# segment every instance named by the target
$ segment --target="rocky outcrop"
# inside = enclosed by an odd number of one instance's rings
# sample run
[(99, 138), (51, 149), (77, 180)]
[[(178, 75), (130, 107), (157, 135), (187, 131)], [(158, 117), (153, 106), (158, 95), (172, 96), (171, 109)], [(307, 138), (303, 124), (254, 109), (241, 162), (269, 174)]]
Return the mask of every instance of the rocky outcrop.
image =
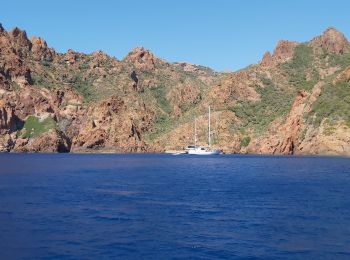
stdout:
[(10, 151), (13, 148), (14, 144), (13, 134), (16, 130), (22, 126), (22, 122), (16, 117), (15, 112), (13, 108), (10, 104), (4, 104), (4, 102), (0, 100), (0, 152)]
[(290, 112), (285, 118), (279, 118), (272, 123), (267, 131), (264, 135), (253, 140), (246, 149), (247, 152), (265, 154), (289, 154), (289, 155), (302, 153), (303, 147), (301, 143), (304, 139), (303, 134), (311, 127), (305, 122), (304, 115), (310, 112), (314, 103), (317, 99), (321, 92), (322, 87), (324, 86), (324, 82), (321, 81), (315, 85), (310, 93), (303, 90), (298, 93), (295, 99)]
[(344, 34), (331, 27), (326, 30), (323, 34), (314, 38), (310, 43), (310, 45), (320, 52), (326, 51), (327, 52), (341, 55), (350, 51), (350, 45)]
[(52, 61), (55, 55), (54, 49), (48, 48), (46, 41), (39, 37), (33, 36), (30, 41), (31, 41), (32, 47), (31, 49), (33, 56), (34, 59), (39, 61), (41, 60), (48, 61)]
[(349, 66), (337, 76), (334, 82), (334, 83), (341, 82), (350, 82), (350, 66)]
[(270, 54), (270, 52), (266, 52), (263, 57), (259, 64), (262, 66), (269, 67), (273, 67), (277, 65), (287, 61), (293, 57), (295, 47), (300, 43), (290, 41), (282, 40), (280, 41), (279, 41), (273, 53), (273, 55)]
[(171, 102), (174, 113), (177, 117), (181, 116), (183, 112), (184, 111), (188, 109), (188, 107), (192, 106), (200, 102), (201, 98), (202, 100), (201, 93), (199, 87), (196, 87), (189, 84), (184, 83), (182, 84), (180, 83), (177, 85), (168, 92), (166, 97)]
[(304, 125), (303, 117), (302, 117), (305, 110), (305, 101), (309, 95), (304, 91), (300, 91), (295, 99), (290, 112), (285, 121), (279, 119), (272, 123), (266, 135), (256, 139), (251, 142), (247, 148), (247, 152), (255, 153), (268, 154), (295, 154), (298, 148), (298, 144), (299, 136)]
[(27, 137), (23, 137), (25, 123), (29, 116), (41, 118), (45, 118), (49, 117), (61, 124), (65, 120), (70, 120), (65, 132), (70, 133), (67, 129), (70, 126), (72, 119), (81, 115), (76, 111), (67, 111), (66, 108), (70, 106), (68, 102), (72, 100), (76, 102), (81, 98), (70, 90), (60, 90), (56, 92), (51, 92), (46, 89), (39, 89), (31, 87), (23, 87), (19, 93), (12, 91), (5, 91), (0, 94), (0, 151), (27, 152), (66, 152), (70, 151), (70, 138), (59, 128), (54, 128), (37, 136)]
[(350, 155), (350, 129), (344, 121), (339, 121), (335, 123), (330, 124), (326, 118), (319, 127), (310, 127), (306, 129), (305, 136), (299, 147), (298, 154), (308, 154), (331, 155)]
[(38, 137), (32, 138), (17, 138), (12, 152), (44, 152), (48, 153), (61, 152), (70, 152), (70, 141), (64, 135), (64, 134), (54, 129), (52, 129), (47, 132), (43, 134)]
[(198, 65), (191, 64), (186, 62), (176, 62), (172, 64), (174, 65), (185, 72), (192, 74), (190, 75), (195, 75), (196, 77), (197, 78), (206, 84), (211, 85), (218, 81), (219, 80), (218, 76), (221, 74), (215, 71), (210, 68)]
[(205, 98), (202, 104), (204, 109), (210, 105), (216, 109), (224, 109), (229, 107), (233, 107), (238, 101), (257, 101), (260, 99), (260, 95), (255, 91), (255, 86), (261, 84), (260, 79), (255, 71), (250, 71), (245, 70), (229, 74), (222, 80), (211, 88)]
[[(144, 141), (141, 134), (146, 131), (149, 127), (154, 115), (152, 112), (147, 110), (144, 105), (140, 104), (142, 111), (135, 111), (124, 102), (121, 98), (114, 96), (88, 109), (84, 118), (78, 135), (73, 140), (72, 151), (86, 151), (90, 149), (95, 150), (101, 150), (106, 149), (121, 152), (144, 152), (151, 149)], [(135, 100), (135, 102), (142, 102), (138, 100)]]
[(111, 57), (104, 52), (100, 50), (91, 53), (91, 55), (93, 58), (90, 68), (100, 68), (104, 66), (104, 64), (109, 63), (111, 63), (112, 66), (116, 66), (120, 64), (120, 63), (115, 57)]
[(4, 33), (5, 31), (5, 30), (0, 22), (0, 34)]
[(11, 133), (17, 130), (17, 123), (18, 119), (16, 118), (14, 108), (9, 104), (1, 104), (2, 102), (0, 101), (0, 133)]
[(134, 49), (125, 57), (124, 61), (127, 62), (132, 63), (136, 68), (141, 69), (147, 70), (151, 70), (155, 69), (156, 62), (156, 57), (148, 50), (143, 47), (138, 47)]
[(15, 28), (9, 33), (3, 30), (0, 34), (0, 53), (1, 57), (0, 62), (0, 87), (9, 89), (11, 86), (10, 82), (15, 82), (17, 85), (24, 86), (31, 84), (32, 82), (30, 70), (25, 61), (27, 55), (31, 48), (31, 42), (29, 41), (25, 32), (17, 28)]
[(16, 27), (13, 30), (8, 33), (8, 35), (12, 43), (12, 46), (17, 54), (19, 54), (21, 58), (25, 56), (28, 51), (30, 51), (32, 44), (28, 38), (26, 32)]
[(65, 53), (64, 60), (65, 60), (67, 64), (72, 65), (74, 65), (76, 63), (78, 54), (74, 51), (70, 49), (69, 49), (66, 54)]

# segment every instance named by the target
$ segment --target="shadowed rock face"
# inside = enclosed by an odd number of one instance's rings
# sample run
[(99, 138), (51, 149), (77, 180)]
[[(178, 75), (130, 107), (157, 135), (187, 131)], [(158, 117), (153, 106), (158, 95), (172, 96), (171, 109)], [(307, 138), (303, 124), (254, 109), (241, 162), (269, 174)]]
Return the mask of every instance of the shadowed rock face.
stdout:
[(22, 53), (23, 50), (23, 53), (30, 50), (32, 46), (30, 41), (27, 37), (27, 35), (25, 31), (18, 29), (20, 28), (15, 27), (13, 30), (8, 33), (8, 35), (12, 42), (14, 43), (13, 46), (18, 52)]
[(34, 36), (29, 40), (24, 30), (16, 28), (8, 32), (0, 25), (0, 151), (31, 152), (157, 152), (167, 149), (180, 149), (193, 142), (193, 119), (197, 118), (199, 144), (206, 145), (208, 120), (207, 113), (208, 106), (212, 107), (212, 145), (227, 152), (242, 153), (289, 154), (350, 154), (350, 116), (347, 112), (350, 73), (350, 51), (349, 44), (344, 35), (332, 28), (304, 44), (284, 40), (279, 41), (273, 53), (266, 52), (260, 63), (236, 72), (219, 73), (205, 67), (184, 62), (170, 63), (157, 57), (144, 47), (135, 48), (121, 61), (100, 51), (86, 54), (71, 50), (62, 54), (49, 47), (44, 39)]

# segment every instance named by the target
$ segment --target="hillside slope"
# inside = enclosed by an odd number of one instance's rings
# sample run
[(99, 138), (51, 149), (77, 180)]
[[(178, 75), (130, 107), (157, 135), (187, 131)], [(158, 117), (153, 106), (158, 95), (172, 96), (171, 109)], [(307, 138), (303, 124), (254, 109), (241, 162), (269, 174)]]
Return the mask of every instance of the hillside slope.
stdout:
[[(218, 83), (212, 86), (203, 100), (194, 109), (199, 116), (199, 138), (205, 146), (207, 131), (206, 127), (207, 121), (206, 110), (209, 105), (215, 110), (212, 121), (213, 126), (214, 148), (223, 148), (227, 152), (242, 153), (287, 154), (350, 154), (350, 96), (349, 76), (350, 68), (350, 45), (344, 35), (333, 28), (329, 28), (321, 35), (308, 42), (302, 43), (286, 41), (279, 41), (273, 53), (266, 52), (259, 64), (250, 66), (240, 71), (228, 74)], [(188, 121), (160, 138), (160, 143), (168, 149), (179, 148), (192, 141), (193, 126), (192, 122)]]
[(58, 53), (39, 37), (28, 38), (25, 31), (15, 28), (8, 33), (0, 26), (0, 151), (30, 152), (159, 152), (168, 149), (180, 149), (193, 141), (193, 119), (198, 118), (199, 140), (204, 146), (207, 134), (207, 109), (209, 105), (213, 108), (212, 122), (214, 147), (223, 148), (225, 152), (279, 154), (350, 154), (350, 45), (345, 36), (333, 28), (328, 29), (321, 35), (305, 43), (280, 41), (272, 54), (267, 52), (259, 63), (233, 73), (219, 73), (205, 67), (184, 63), (170, 63), (157, 57), (142, 47), (134, 48), (124, 59), (119, 60), (100, 51), (89, 54), (80, 53), (70, 50), (66, 53)]

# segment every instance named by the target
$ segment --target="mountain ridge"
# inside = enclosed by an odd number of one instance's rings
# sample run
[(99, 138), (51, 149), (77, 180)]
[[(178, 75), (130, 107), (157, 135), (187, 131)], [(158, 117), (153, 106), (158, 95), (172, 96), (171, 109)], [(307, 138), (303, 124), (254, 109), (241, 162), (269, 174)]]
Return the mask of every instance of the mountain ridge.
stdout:
[(169, 149), (180, 149), (192, 142), (192, 120), (198, 117), (200, 143), (204, 145), (206, 112), (208, 106), (213, 107), (213, 146), (232, 153), (295, 154), (350, 154), (350, 116), (348, 112), (350, 100), (349, 82), (350, 44), (343, 34), (332, 28), (304, 43), (282, 40), (278, 42), (273, 53), (266, 52), (259, 63), (235, 72), (217, 72), (207, 67), (181, 62), (167, 62), (143, 47), (135, 47), (121, 61), (99, 50), (88, 54), (69, 50), (65, 53), (59, 53), (49, 47), (44, 39), (33, 35), (29, 40), (25, 32), (16, 27), (8, 33), (0, 24), (0, 151), (31, 152), (157, 152)]

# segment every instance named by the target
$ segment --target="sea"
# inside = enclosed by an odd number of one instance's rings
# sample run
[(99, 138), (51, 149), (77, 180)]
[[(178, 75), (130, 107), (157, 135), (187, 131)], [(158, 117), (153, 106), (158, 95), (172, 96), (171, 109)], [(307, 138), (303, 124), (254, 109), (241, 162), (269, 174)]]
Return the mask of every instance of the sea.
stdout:
[(340, 157), (312, 157), (237, 155), (202, 156), (155, 154), (13, 154), (0, 154), (0, 259), (350, 259), (350, 158)]

